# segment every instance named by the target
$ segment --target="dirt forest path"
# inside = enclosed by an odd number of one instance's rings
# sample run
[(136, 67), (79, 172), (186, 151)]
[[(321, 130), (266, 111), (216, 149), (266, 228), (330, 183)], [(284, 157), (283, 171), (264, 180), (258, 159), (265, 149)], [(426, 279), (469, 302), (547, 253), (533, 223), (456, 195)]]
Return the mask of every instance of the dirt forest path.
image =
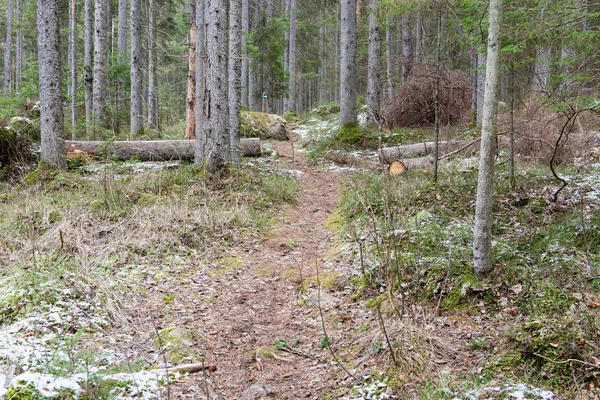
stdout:
[[(237, 399), (253, 384), (267, 384), (277, 391), (273, 398), (288, 399), (308, 398), (317, 400), (324, 391), (336, 385), (336, 379), (346, 379), (340, 368), (331, 362), (331, 355), (319, 346), (320, 339), (324, 337), (318, 308), (306, 304), (300, 294), (300, 268), (305, 277), (315, 275), (315, 266), (318, 262), (326, 275), (326, 261), (335, 245), (335, 234), (325, 227), (327, 219), (335, 209), (340, 193), (341, 176), (309, 165), (305, 156), (293, 153), (289, 142), (272, 142), (273, 147), (280, 155), (279, 168), (301, 171), (300, 186), (297, 203), (285, 211), (285, 217), (263, 240), (252, 243), (236, 251), (241, 264), (234, 274), (213, 282), (214, 302), (196, 308), (196, 321), (200, 328), (197, 343), (206, 357), (207, 363), (216, 367), (209, 377), (217, 394), (223, 399)], [(172, 388), (173, 398), (204, 398), (204, 374), (196, 374), (184, 379)], [(329, 321), (333, 314), (341, 314), (341, 321), (350, 319), (342, 306), (328, 312), (325, 316), (328, 335), (338, 340), (343, 329), (334, 329)], [(296, 354), (286, 352), (268, 353), (280, 338), (295, 345)], [(177, 315), (172, 315), (173, 321), (177, 321)]]

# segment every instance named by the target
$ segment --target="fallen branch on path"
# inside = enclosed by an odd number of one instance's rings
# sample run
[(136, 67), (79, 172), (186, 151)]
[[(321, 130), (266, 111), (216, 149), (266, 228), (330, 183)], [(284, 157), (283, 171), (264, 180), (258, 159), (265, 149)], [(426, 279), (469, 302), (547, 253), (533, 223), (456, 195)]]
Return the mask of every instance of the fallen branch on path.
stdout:
[(184, 364), (167, 368), (163, 368), (155, 370), (152, 372), (165, 373), (191, 373), (189, 374), (200, 372), (205, 370), (214, 371), (218, 370), (216, 365), (209, 365), (205, 363), (193, 363), (191, 364)]

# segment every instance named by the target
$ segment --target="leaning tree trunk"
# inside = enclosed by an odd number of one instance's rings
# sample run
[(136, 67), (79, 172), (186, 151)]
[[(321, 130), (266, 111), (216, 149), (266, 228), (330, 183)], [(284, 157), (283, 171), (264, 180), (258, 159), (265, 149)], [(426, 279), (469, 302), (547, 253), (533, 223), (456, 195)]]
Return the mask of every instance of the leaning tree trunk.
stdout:
[(229, 160), (229, 149), (227, 85), (227, 23), (226, 0), (207, 0), (205, 12), (207, 12), (206, 37), (206, 51), (207, 55), (205, 69), (206, 76), (205, 103), (203, 109), (203, 124), (201, 128), (202, 140), (196, 142), (203, 144), (203, 155), (199, 148), (195, 159), (199, 163), (204, 163), (204, 167), (210, 171), (215, 171), (223, 168)]
[(284, 107), (286, 111), (296, 111), (296, 102), (297, 104), (296, 95), (296, 38), (297, 24), (296, 17), (297, 11), (296, 0), (290, 0), (290, 18), (289, 41), (289, 60), (288, 58), (289, 66), (289, 88)]
[(489, 11), (489, 28), (484, 102), (483, 111), (482, 134), (480, 156), (473, 242), (473, 249), (474, 255), (473, 262), (475, 275), (480, 278), (490, 273), (493, 268), (491, 255), (492, 245), (492, 217), (494, 162), (496, 140), (495, 135), (496, 118), (498, 101), (498, 79), (500, 63), (500, 27), (502, 8), (502, 0), (490, 0)]
[(156, 19), (155, 12), (156, 2), (153, 0), (149, 0), (148, 15), (148, 98), (148, 129), (158, 129), (158, 112), (157, 85), (156, 78), (157, 68), (156, 64), (157, 60), (156, 53)]
[(242, 39), (241, 18), (241, 0), (230, 0), (229, 21), (229, 86), (228, 90), (229, 96), (229, 117), (230, 157), (232, 166), (236, 167), (240, 167), (240, 149), (239, 151), (241, 115), (240, 117), (241, 95), (241, 43)]
[(86, 128), (86, 133), (89, 137), (92, 133), (93, 109), (93, 75), (92, 71), (93, 59), (93, 11), (92, 0), (85, 0), (84, 3), (84, 80), (85, 102)]
[[(95, 6), (94, 35), (94, 63), (93, 86), (93, 108), (94, 126), (106, 127), (106, 118), (107, 72), (108, 68), (107, 57), (108, 53), (107, 34), (107, 29), (108, 25), (106, 16), (107, 12), (106, 0), (96, 0)], [(96, 129), (93, 130), (95, 135)]]
[(141, 17), (141, 0), (131, 0), (130, 7), (130, 71), (131, 89), (130, 112), (130, 133), (135, 134), (144, 130), (143, 121), (142, 88), (141, 48), (142, 46)]
[(186, 118), (185, 139), (193, 140), (196, 136), (196, 117), (195, 113), (196, 103), (196, 34), (197, 30), (196, 19), (196, 0), (191, 0), (191, 13), (189, 39), (188, 64), (187, 97), (186, 95)]
[(249, 0), (242, 0), (242, 46), (242, 64), (241, 87), (242, 92), (241, 97), (241, 106), (247, 109), (249, 105), (248, 98), (248, 80), (249, 66), (247, 48), (247, 36), (249, 33)]
[(7, 14), (6, 31), (6, 35), (4, 53), (4, 92), (8, 94), (11, 90), (12, 66), (12, 41), (13, 9), (14, 7), (13, 0), (9, 0), (8, 3)]
[(76, 53), (76, 0), (70, 0), (69, 26), (70, 28), (68, 43), (68, 64), (70, 73), (71, 81), (70, 85), (68, 89), (71, 102), (71, 137), (75, 139), (76, 113), (77, 74)]
[(368, 58), (368, 76), (367, 99), (367, 110), (366, 125), (372, 127), (378, 127), (380, 119), (380, 81), (381, 37), (381, 30), (378, 21), (378, 9), (377, 5), (380, 0), (370, 0), (369, 33)]
[(61, 168), (66, 168), (63, 113), (62, 106), (61, 62), (60, 53), (59, 0), (37, 0), (38, 61), (39, 71), (40, 115), (41, 141), (41, 160), (54, 167)]
[(357, 81), (356, 76), (356, 44), (357, 38), (356, 5), (356, 0), (342, 0), (341, 3), (341, 89), (340, 114), (339, 126), (342, 127), (347, 124), (352, 124), (357, 122), (357, 111), (356, 106), (357, 96), (356, 85)]
[(23, 67), (23, 4), (23, 0), (16, 0), (16, 21), (17, 25), (16, 48), (15, 86), (15, 91), (20, 93), (22, 79)]

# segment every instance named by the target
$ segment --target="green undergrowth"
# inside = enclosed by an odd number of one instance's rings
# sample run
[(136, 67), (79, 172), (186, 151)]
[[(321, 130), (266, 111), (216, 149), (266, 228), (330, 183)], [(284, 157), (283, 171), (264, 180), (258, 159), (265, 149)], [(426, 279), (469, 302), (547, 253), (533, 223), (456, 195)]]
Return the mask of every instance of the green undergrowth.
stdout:
[[(372, 298), (385, 289), (407, 295), (406, 303), (440, 310), (443, 314), (456, 319), (476, 319), (484, 315), (489, 326), (504, 333), (484, 347), (492, 353), (484, 371), (500, 380), (526, 381), (571, 396), (576, 387), (599, 380), (600, 370), (594, 366), (600, 353), (600, 314), (597, 303), (600, 284), (600, 205), (590, 186), (574, 180), (555, 203), (550, 200), (558, 185), (545, 168), (530, 168), (518, 175), (516, 185), (512, 188), (503, 165), (498, 168), (493, 210), (494, 272), (487, 280), (478, 281), (472, 271), (472, 235), (476, 193), (477, 170), (459, 167), (457, 163), (445, 166), (440, 172), (438, 184), (432, 184), (430, 175), (417, 171), (397, 177), (392, 177), (375, 172), (358, 173), (347, 180), (335, 220), (337, 229), (363, 251), (363, 264), (356, 261), (357, 275), (354, 281), (356, 297)], [(473, 350), (481, 350), (481, 345), (475, 342)]]

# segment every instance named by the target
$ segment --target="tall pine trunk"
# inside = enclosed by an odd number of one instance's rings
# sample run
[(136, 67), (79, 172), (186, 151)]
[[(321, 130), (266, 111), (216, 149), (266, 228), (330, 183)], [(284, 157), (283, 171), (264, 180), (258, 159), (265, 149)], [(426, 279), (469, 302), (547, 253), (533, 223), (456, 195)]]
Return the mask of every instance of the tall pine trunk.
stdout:
[(297, 104), (296, 95), (297, 92), (296, 87), (296, 34), (297, 20), (296, 22), (297, 9), (296, 0), (290, 0), (290, 18), (289, 41), (289, 86), (288, 95), (284, 107), (286, 111), (296, 111)]
[(144, 130), (143, 121), (142, 88), (141, 48), (142, 46), (141, 17), (141, 0), (131, 0), (130, 7), (130, 68), (131, 90), (130, 113), (130, 132), (135, 134)]
[[(206, 78), (206, 85), (203, 112), (203, 123), (201, 127), (201, 133), (203, 148), (202, 154), (197, 146), (196, 161), (203, 164), (208, 171), (216, 171), (222, 169), (229, 160), (228, 100), (227, 63), (227, 17), (225, 0), (207, 0), (205, 7), (206, 17), (206, 52), (207, 56), (205, 68)], [(197, 143), (201, 142), (197, 138)]]
[(249, 62), (247, 50), (247, 36), (249, 32), (249, 0), (242, 0), (242, 46), (242, 63), (241, 88), (242, 92), (241, 99), (241, 106), (247, 109), (249, 105), (248, 98), (248, 86)]
[(369, 33), (368, 56), (367, 108), (367, 115), (366, 120), (367, 126), (376, 127), (379, 125), (380, 115), (380, 105), (381, 85), (380, 81), (381, 59), (381, 29), (378, 20), (378, 6), (379, 0), (370, 0)]
[(494, 161), (496, 143), (495, 132), (498, 101), (498, 90), (500, 63), (500, 27), (502, 12), (502, 0), (490, 0), (489, 9), (489, 25), (487, 59), (481, 145), (479, 167), (474, 230), (473, 250), (474, 254), (473, 262), (475, 275), (479, 278), (485, 277), (492, 271), (493, 267), (491, 254), (492, 248), (492, 220)]
[(4, 53), (4, 93), (10, 93), (12, 86), (12, 42), (13, 11), (14, 5), (13, 0), (9, 0), (8, 3), (7, 13), (6, 28), (6, 35)]
[[(119, 64), (124, 65), (128, 57), (128, 18), (129, 20), (128, 11), (128, 0), (119, 0), (118, 5), (118, 23), (117, 44)], [(121, 76), (118, 82), (118, 98), (117, 103), (120, 110), (125, 110), (125, 81)]]
[(148, 129), (158, 129), (158, 109), (157, 86), (156, 75), (157, 71), (156, 40), (156, 4), (155, 0), (149, 0), (148, 15)]
[(23, 0), (16, 0), (16, 21), (17, 25), (16, 42), (16, 52), (15, 83), (15, 91), (20, 93), (22, 79), (23, 67), (23, 4)]
[(357, 99), (356, 82), (356, 46), (357, 38), (356, 5), (356, 0), (341, 0), (341, 74), (340, 72), (341, 85), (340, 118), (339, 122), (340, 128), (347, 124), (352, 124), (357, 122), (357, 112), (356, 103)]
[[(107, 31), (108, 27), (107, 20), (107, 9), (106, 0), (96, 0), (95, 6), (94, 31), (94, 62), (93, 85), (93, 109), (94, 123), (95, 127), (106, 127), (107, 75), (108, 67), (107, 58), (108, 54)], [(94, 134), (96, 133), (96, 129), (94, 129)]]
[(84, 80), (85, 102), (86, 126), (86, 133), (89, 137), (92, 133), (93, 119), (93, 71), (92, 73), (93, 57), (93, 5), (92, 0), (84, 0)]
[(197, 62), (196, 57), (196, 42), (197, 38), (196, 13), (197, 13), (196, 0), (191, 0), (191, 12), (189, 38), (188, 65), (187, 96), (186, 97), (186, 118), (185, 139), (193, 140), (196, 136), (196, 117), (195, 113), (196, 105), (196, 66)]
[(77, 85), (76, 50), (76, 0), (70, 0), (69, 26), (70, 28), (68, 44), (68, 63), (70, 74), (71, 83), (69, 87), (69, 95), (71, 102), (71, 130), (72, 128), (71, 136), (73, 140), (75, 137), (76, 115), (76, 101)]
[(62, 103), (62, 92), (60, 44), (59, 9), (59, 0), (37, 0), (38, 61), (39, 71), (40, 113), (41, 143), (41, 160), (54, 167), (61, 168), (66, 168), (66, 148), (64, 138), (64, 125)]
[(231, 161), (232, 166), (236, 167), (240, 167), (240, 151), (239, 147), (240, 141), (240, 128), (241, 82), (241, 43), (242, 39), (241, 18), (241, 0), (230, 0), (229, 21), (229, 86), (228, 90), (229, 98), (229, 129)]

